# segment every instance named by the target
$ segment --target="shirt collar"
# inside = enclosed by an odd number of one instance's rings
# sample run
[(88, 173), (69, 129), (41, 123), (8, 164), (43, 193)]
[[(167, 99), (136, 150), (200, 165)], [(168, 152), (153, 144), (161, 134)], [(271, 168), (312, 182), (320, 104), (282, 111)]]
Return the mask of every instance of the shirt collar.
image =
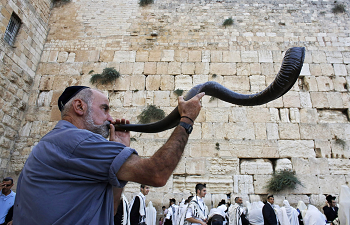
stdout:
[(146, 198), (145, 197), (142, 193), (141, 191), (139, 194), (142, 198)]

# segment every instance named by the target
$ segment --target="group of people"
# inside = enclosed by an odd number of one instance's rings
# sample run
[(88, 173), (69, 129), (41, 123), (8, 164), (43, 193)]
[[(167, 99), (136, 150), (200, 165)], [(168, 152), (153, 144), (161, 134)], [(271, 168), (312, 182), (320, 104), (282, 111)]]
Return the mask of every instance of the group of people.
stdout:
[[(58, 107), (61, 112), (61, 119), (52, 130), (45, 135), (33, 148), (18, 178), (16, 194), (10, 190), (13, 184), (13, 179), (4, 179), (1, 184), (0, 224), (12, 223), (12, 218), (8, 223), (6, 217), (13, 210), (13, 223), (17, 225), (38, 224), (72, 224), (79, 225), (113, 224), (117, 220), (116, 224), (131, 225), (148, 225), (154, 222), (147, 222), (154, 217), (154, 208), (148, 211), (145, 205), (145, 197), (148, 185), (156, 187), (164, 186), (181, 159), (195, 120), (201, 111), (201, 99), (205, 93), (200, 93), (186, 101), (180, 95), (178, 102), (179, 123), (173, 131), (166, 143), (162, 146), (150, 157), (140, 157), (135, 149), (130, 148), (130, 132), (117, 126), (131, 123), (126, 119), (113, 119), (110, 114), (109, 100), (101, 91), (84, 86), (71, 86), (66, 88), (57, 101)], [(276, 224), (284, 221), (273, 215), (273, 204), (270, 200), (264, 207), (259, 203), (253, 204), (250, 210), (244, 211), (240, 198), (236, 198), (236, 203), (228, 208), (224, 203), (209, 212), (203, 200), (206, 194), (206, 188), (204, 184), (196, 184), (196, 195), (189, 201), (187, 206), (177, 208), (181, 215), (176, 219), (176, 213), (171, 206), (176, 204), (172, 201), (166, 217), (173, 224), (184, 224), (203, 225), (208, 223), (215, 225), (227, 223), (240, 225), (244, 223), (243, 214), (251, 225), (258, 218), (257, 214), (262, 213), (265, 224)], [(134, 197), (129, 206), (123, 193), (124, 187), (130, 181), (142, 184), (140, 194)], [(310, 205), (303, 220), (305, 225), (312, 223), (306, 223), (309, 214), (315, 211)], [(273, 223), (266, 223), (264, 211), (272, 218)], [(287, 204), (284, 211), (289, 212)], [(118, 211), (122, 211), (122, 216), (118, 215)], [(345, 213), (344, 218), (349, 215)]]

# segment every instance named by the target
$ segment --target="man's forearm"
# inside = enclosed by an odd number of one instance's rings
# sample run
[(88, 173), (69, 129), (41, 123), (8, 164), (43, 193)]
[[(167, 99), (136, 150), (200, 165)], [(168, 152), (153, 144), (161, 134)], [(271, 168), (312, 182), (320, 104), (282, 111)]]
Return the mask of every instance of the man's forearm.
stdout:
[(199, 224), (203, 223), (203, 221), (195, 219), (192, 217), (190, 218), (186, 218), (187, 221), (191, 223), (201, 223)]
[(113, 187), (113, 193), (114, 209), (114, 215), (117, 213), (118, 205), (119, 207), (121, 195), (123, 191), (123, 188), (119, 188)]

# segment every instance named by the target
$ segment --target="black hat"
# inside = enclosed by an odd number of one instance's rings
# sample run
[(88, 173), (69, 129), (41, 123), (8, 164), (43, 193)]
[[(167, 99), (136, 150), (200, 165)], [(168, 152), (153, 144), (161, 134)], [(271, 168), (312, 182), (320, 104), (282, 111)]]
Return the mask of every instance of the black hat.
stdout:
[(329, 195), (326, 197), (327, 202), (333, 202), (331, 201), (336, 199), (336, 197), (335, 196)]
[(60, 111), (62, 111), (64, 107), (65, 104), (77, 94), (82, 90), (90, 87), (84, 86), (69, 86), (71, 87), (67, 87), (61, 95), (58, 100), (58, 106)]

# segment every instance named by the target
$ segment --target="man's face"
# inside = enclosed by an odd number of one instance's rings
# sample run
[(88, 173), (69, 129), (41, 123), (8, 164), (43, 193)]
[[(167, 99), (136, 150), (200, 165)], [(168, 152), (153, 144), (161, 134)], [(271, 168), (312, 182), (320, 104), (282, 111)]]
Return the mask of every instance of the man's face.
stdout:
[(242, 198), (238, 198), (236, 202), (237, 204), (242, 205), (243, 203), (243, 202)]
[(92, 101), (91, 106), (88, 106), (87, 115), (86, 113), (85, 120), (85, 125), (89, 131), (99, 134), (106, 138), (108, 137), (109, 133), (108, 125), (109, 125), (112, 120), (111, 116), (109, 114), (109, 103), (107, 97), (98, 91), (92, 90), (93, 92)]
[(331, 207), (335, 207), (336, 205), (336, 201), (334, 200), (332, 200), (331, 205)]
[(269, 199), (267, 200), (270, 204), (274, 204), (274, 197), (269, 197), (271, 198), (267, 198)]
[(206, 188), (201, 189), (203, 190), (197, 190), (198, 194), (199, 197), (204, 198), (206, 194)]
[(2, 192), (4, 193), (8, 193), (12, 187), (13, 185), (12, 181), (11, 180), (9, 181), (3, 181), (2, 183), (3, 187)]
[(141, 188), (141, 193), (146, 196), (146, 194), (147, 196), (150, 190), (150, 187), (148, 186), (143, 187), (145, 188)]

